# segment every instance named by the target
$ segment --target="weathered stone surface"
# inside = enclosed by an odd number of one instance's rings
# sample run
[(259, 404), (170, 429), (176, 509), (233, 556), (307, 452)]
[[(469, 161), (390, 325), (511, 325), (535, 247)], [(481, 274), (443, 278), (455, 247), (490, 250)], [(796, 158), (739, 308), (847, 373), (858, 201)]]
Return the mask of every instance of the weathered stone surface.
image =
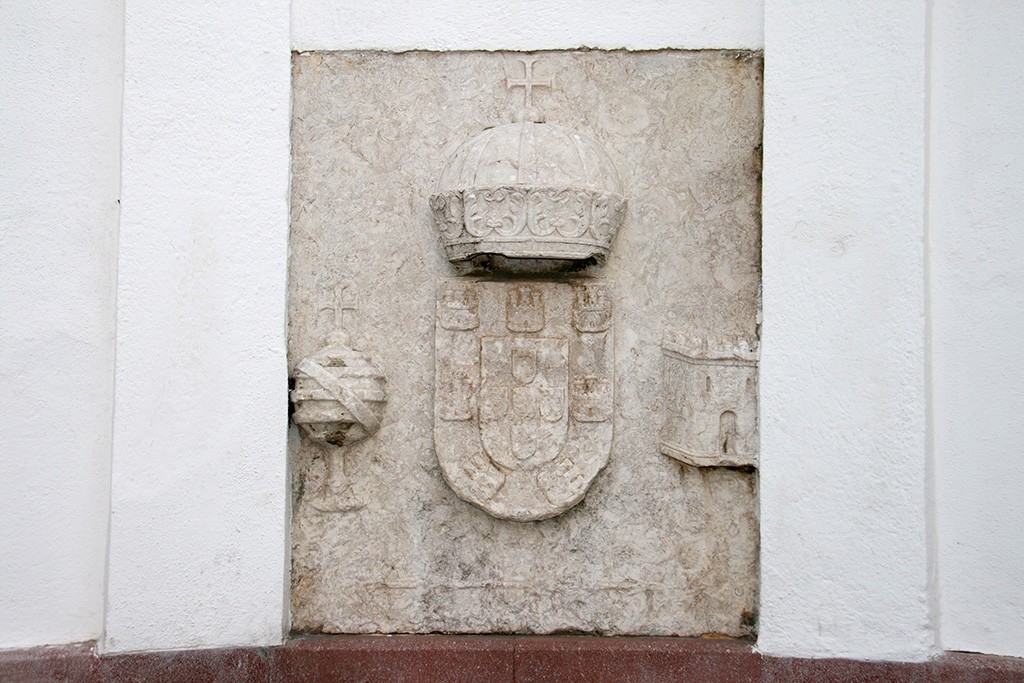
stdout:
[(388, 377), (388, 400), (377, 435), (345, 450), (346, 474), (365, 507), (348, 512), (324, 513), (311, 504), (327, 473), (323, 457), (311, 441), (303, 438), (294, 457), (292, 624), (295, 630), (337, 632), (592, 632), (626, 634), (748, 634), (756, 604), (757, 525), (753, 474), (743, 470), (692, 468), (658, 453), (666, 406), (661, 343), (669, 329), (704, 338), (756, 337), (759, 243), (760, 58), (746, 53), (638, 53), (585, 51), (540, 53), (533, 71), (554, 86), (533, 93), (533, 103), (551, 123), (589, 136), (608, 154), (618, 172), (627, 212), (604, 265), (568, 275), (546, 275), (529, 282), (600, 278), (612, 291), (615, 369), (612, 444), (607, 466), (595, 478), (582, 502), (553, 518), (533, 523), (498, 519), (459, 498), (447, 484), (433, 444), (437, 279), (468, 276), (474, 265), (449, 264), (428, 203), (444, 165), (458, 147), (487, 127), (507, 123), (524, 102), (507, 80), (522, 77), (521, 55), (502, 53), (313, 53), (296, 55), (294, 63), (293, 164), (289, 353), (293, 363), (318, 349), (335, 324), (322, 299), (340, 286), (359, 295), (349, 330), (355, 347), (367, 352)]

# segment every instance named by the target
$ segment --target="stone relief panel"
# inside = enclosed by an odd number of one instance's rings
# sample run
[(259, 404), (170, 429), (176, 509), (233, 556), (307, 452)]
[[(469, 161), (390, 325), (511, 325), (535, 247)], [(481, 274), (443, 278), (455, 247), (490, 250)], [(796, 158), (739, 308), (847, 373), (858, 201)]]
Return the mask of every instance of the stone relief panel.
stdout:
[(435, 448), (445, 479), (458, 496), (498, 518), (520, 521), (539, 521), (561, 513), (578, 503), (608, 459), (612, 441), (614, 337), (611, 327), (611, 301), (606, 284), (598, 282), (470, 282), (447, 279), (440, 284), (435, 353)]
[[(344, 447), (344, 471), (363, 506), (343, 513), (324, 511), (316, 504), (334, 476), (323, 447), (307, 435), (297, 440), (293, 457), (292, 626), (296, 631), (339, 633), (463, 633), (750, 634), (756, 625), (758, 538), (754, 472), (749, 468), (695, 467), (662, 454), (677, 386), (667, 381), (664, 330), (680, 330), (699, 339), (757, 338), (761, 57), (748, 52), (544, 52), (540, 53), (302, 53), (293, 60), (293, 165), (289, 337), (291, 366), (321, 349), (336, 324), (324, 310), (324, 292), (347, 282), (360, 296), (348, 347), (372, 352), (372, 363), (387, 373), (387, 404), (376, 435)], [(488, 177), (484, 194), (467, 201), (467, 187), (440, 185), (439, 177), (460, 177), (459, 148), (500, 125), (534, 136), (582, 136), (571, 178), (533, 181), (515, 173)], [(558, 468), (577, 439), (590, 439), (598, 456)], [(531, 472), (513, 499), (501, 493), (508, 472)], [(540, 235), (540, 252), (503, 252), (517, 235), (527, 243)], [(446, 424), (454, 436), (435, 443), (435, 424)], [(482, 246), (458, 246), (464, 234), (493, 243)], [(518, 163), (541, 173), (546, 164)]]

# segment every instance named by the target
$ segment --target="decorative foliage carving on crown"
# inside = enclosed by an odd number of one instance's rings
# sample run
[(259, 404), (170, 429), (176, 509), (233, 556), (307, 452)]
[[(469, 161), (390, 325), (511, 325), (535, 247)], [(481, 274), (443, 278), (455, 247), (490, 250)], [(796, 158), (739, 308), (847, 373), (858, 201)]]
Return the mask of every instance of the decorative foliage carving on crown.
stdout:
[(547, 187), (507, 186), (503, 187), (454, 190), (431, 196), (430, 204), (449, 259), (464, 260), (481, 253), (498, 253), (510, 257), (533, 258), (551, 258), (577, 260), (595, 257), (602, 260), (608, 253), (625, 211), (625, 200), (614, 194), (591, 189)]
[(526, 87), (526, 102), (519, 121), (484, 130), (461, 145), (447, 161), (429, 202), (449, 260), (464, 261), (482, 255), (498, 255), (506, 259), (494, 262), (495, 267), (516, 270), (523, 259), (568, 263), (592, 258), (600, 263), (606, 257), (625, 214), (626, 205), (615, 166), (601, 146), (586, 136), (543, 121), (532, 105), (532, 87), (553, 87), (553, 82), (533, 80), (533, 60), (524, 60), (524, 79), (507, 79), (508, 87)]

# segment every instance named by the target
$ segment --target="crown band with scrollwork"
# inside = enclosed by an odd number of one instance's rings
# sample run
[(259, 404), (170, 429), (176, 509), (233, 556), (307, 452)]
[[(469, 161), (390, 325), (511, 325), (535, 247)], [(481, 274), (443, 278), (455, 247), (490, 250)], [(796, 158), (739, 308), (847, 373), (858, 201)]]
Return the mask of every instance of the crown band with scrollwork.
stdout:
[(501, 253), (510, 257), (580, 259), (607, 254), (624, 215), (626, 203), (623, 198), (613, 193), (581, 188), (508, 186), (447, 191), (430, 197), (430, 205), (450, 260), (461, 260), (483, 253)]

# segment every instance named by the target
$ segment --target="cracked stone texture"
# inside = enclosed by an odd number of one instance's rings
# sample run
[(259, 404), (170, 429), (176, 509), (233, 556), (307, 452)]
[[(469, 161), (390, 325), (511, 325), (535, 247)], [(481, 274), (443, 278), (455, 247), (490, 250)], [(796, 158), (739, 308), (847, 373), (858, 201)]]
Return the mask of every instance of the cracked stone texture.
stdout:
[(660, 454), (658, 439), (665, 404), (660, 344), (667, 329), (711, 337), (756, 335), (760, 259), (759, 186), (762, 61), (756, 52), (537, 52), (534, 74), (556, 86), (534, 90), (534, 105), (552, 122), (584, 133), (602, 145), (617, 166), (629, 209), (606, 264), (572, 276), (601, 277), (613, 287), (616, 369), (614, 436), (610, 460), (580, 504), (553, 519), (529, 523), (497, 520), (458, 498), (445, 484), (433, 448), (434, 311), (437, 279), (459, 274), (446, 260), (427, 204), (445, 161), (460, 144), (487, 127), (506, 122), (523, 106), (523, 88), (508, 90), (505, 79), (524, 75), (519, 53), (300, 53), (293, 58), (293, 174), (288, 356), (292, 364), (321, 346), (337, 320), (344, 324), (387, 375), (388, 402), (379, 433), (345, 451), (345, 471), (365, 508), (346, 513), (320, 513), (307, 500), (324, 482), (323, 452), (293, 433), (292, 629), (305, 632), (360, 633), (460, 633), (751, 634), (756, 607), (758, 537), (754, 473), (738, 469), (694, 468)]

